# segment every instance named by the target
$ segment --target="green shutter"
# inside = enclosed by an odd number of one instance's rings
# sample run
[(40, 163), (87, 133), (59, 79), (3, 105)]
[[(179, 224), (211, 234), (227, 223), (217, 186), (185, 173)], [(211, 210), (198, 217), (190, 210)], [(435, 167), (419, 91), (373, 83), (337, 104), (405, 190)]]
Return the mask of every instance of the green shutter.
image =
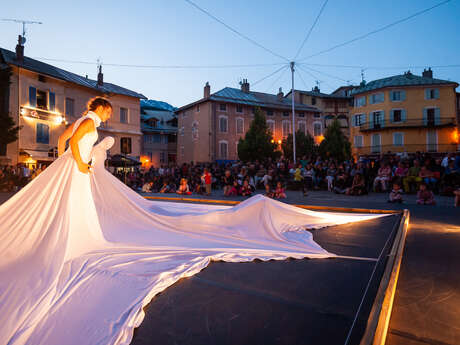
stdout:
[(31, 86), (29, 88), (29, 105), (32, 107), (36, 107), (36, 88)]
[(429, 100), (430, 98), (430, 89), (425, 89), (425, 100)]
[(423, 125), (426, 126), (427, 124), (427, 109), (423, 109)]
[(440, 95), (439, 93), (440, 93), (438, 88), (436, 88), (435, 91), (435, 99), (439, 99)]
[(435, 111), (435, 125), (440, 125), (441, 122), (440, 117), (440, 108), (436, 108)]
[(394, 110), (390, 110), (390, 123), (393, 123), (394, 121)]
[(374, 128), (374, 120), (372, 112), (370, 112), (369, 115), (369, 128), (372, 128), (370, 129)]
[(385, 122), (385, 111), (382, 111), (382, 116), (380, 118), (380, 124), (383, 129)]
[(401, 90), (400, 93), (400, 94), (401, 99), (399, 100), (404, 101), (406, 98), (406, 94), (405, 90)]

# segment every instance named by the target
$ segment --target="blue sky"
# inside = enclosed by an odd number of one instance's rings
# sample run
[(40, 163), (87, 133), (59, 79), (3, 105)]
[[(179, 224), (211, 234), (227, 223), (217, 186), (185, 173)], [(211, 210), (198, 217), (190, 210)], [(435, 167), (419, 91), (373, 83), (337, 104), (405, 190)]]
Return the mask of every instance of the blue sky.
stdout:
[[(2, 18), (16, 18), (42, 21), (43, 25), (29, 25), (25, 53), (29, 57), (95, 62), (99, 58), (105, 63), (152, 65), (221, 65), (268, 64), (258, 67), (184, 69), (156, 69), (103, 66), (104, 79), (142, 93), (150, 98), (168, 102), (175, 106), (181, 106), (202, 97), (204, 83), (209, 80), (212, 93), (226, 86), (237, 87), (241, 78), (247, 78), (252, 84), (278, 69), (285, 61), (242, 39), (183, 0), (129, 1), (77, 1), (73, 2), (24, 0), (18, 5), (12, 1), (2, 4)], [(460, 64), (460, 0), (453, 0), (448, 3), (410, 20), (364, 39), (304, 61), (305, 64), (348, 65), (383, 67), (430, 66)], [(192, 0), (198, 5), (257, 42), (289, 60), (294, 57), (325, 0), (283, 1), (261, 0), (245, 0)], [(329, 0), (308, 41), (299, 55), (298, 60), (439, 3), (441, 0), (378, 1), (374, 0)], [(304, 65), (295, 79), (296, 89), (311, 89), (319, 79), (321, 91), (330, 92), (347, 81), (358, 83), (361, 77), (360, 68), (345, 68), (309, 65)], [(276, 93), (280, 85), (286, 93), (290, 88), (290, 72), (282, 71), (251, 87), (252, 90)], [(0, 46), (13, 51), (22, 26), (14, 23), (0, 22)], [(96, 79), (96, 65), (55, 62), (47, 62), (57, 66)], [(460, 67), (434, 68), (434, 77), (460, 82)], [(365, 77), (368, 81), (404, 72), (407, 68), (390, 69), (365, 69)], [(410, 68), (415, 73), (420, 75), (423, 68)]]

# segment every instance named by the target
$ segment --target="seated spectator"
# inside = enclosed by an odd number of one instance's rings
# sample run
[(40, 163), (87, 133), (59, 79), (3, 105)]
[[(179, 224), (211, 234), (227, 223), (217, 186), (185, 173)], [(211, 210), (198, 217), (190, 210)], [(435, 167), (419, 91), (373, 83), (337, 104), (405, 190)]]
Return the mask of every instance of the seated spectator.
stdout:
[(265, 187), (265, 191), (264, 195), (267, 197), (272, 198), (274, 197), (274, 193), (272, 192), (270, 184), (266, 184)]
[(403, 181), (403, 179), (407, 176), (408, 172), (408, 168), (406, 167), (404, 163), (400, 162), (399, 162), (394, 174), (396, 178), (398, 178), (399, 181)]
[(391, 169), (388, 163), (385, 163), (378, 171), (377, 176), (374, 180), (374, 191), (378, 191), (380, 185), (382, 191), (386, 191), (389, 187), (387, 185), (391, 177)]
[(228, 191), (226, 195), (224, 196), (238, 196), (240, 193), (240, 187), (237, 180), (235, 180), (234, 179), (233, 184), (229, 190), (228, 188)]
[(189, 188), (189, 186), (187, 182), (187, 179), (183, 178), (180, 180), (180, 184), (179, 187), (176, 192), (178, 194), (184, 195), (188, 195), (192, 194)]
[(244, 196), (251, 196), (252, 194), (252, 189), (250, 185), (248, 179), (245, 179), (241, 188), (241, 195)]
[(303, 172), (303, 193), (306, 197), (308, 190), (312, 189), (313, 185), (313, 180), (315, 175), (315, 171), (311, 164), (307, 164)]
[(152, 185), (153, 187), (153, 183), (151, 180), (150, 182), (146, 182), (142, 187), (142, 192), (151, 193)]
[(335, 177), (337, 171), (335, 166), (332, 162), (329, 166), (328, 170), (327, 168), (326, 176), (328, 191), (332, 191), (333, 187), (333, 184)]
[(411, 184), (415, 183), (418, 190), (418, 186), (422, 181), (423, 180), (419, 177), (420, 169), (420, 165), (418, 160), (414, 160), (413, 165), (413, 166), (408, 169), (408, 173), (406, 177), (403, 180), (404, 187), (405, 193), (410, 193), (411, 191)]
[(367, 194), (367, 192), (365, 184), (365, 179), (364, 179), (362, 174), (357, 172), (354, 176), (353, 178), (352, 185), (351, 187), (347, 188), (346, 193), (348, 195), (362, 195)]
[(423, 181), (420, 185), (419, 190), (417, 194), (417, 204), (424, 205), (433, 205), (435, 204), (434, 195), (432, 191), (428, 189), (426, 184)]
[(233, 186), (234, 179), (232, 175), (231, 174), (230, 170), (226, 170), (224, 175), (222, 179), (223, 188), (224, 196), (228, 196), (229, 193)]
[(433, 172), (429, 170), (427, 166), (422, 166), (419, 173), (419, 176), (422, 180), (427, 185), (429, 189), (433, 189), (435, 187), (437, 180), (434, 176)]
[(281, 182), (278, 182), (275, 191), (274, 195), (276, 199), (285, 198), (287, 197), (285, 193), (285, 189), (283, 187)]
[(171, 193), (172, 191), (169, 185), (167, 180), (164, 180), (159, 192), (162, 193)]
[(399, 184), (400, 183), (394, 183), (393, 186), (393, 188), (389, 195), (389, 199), (388, 202), (393, 203), (401, 203), (403, 202), (402, 195), (403, 192)]

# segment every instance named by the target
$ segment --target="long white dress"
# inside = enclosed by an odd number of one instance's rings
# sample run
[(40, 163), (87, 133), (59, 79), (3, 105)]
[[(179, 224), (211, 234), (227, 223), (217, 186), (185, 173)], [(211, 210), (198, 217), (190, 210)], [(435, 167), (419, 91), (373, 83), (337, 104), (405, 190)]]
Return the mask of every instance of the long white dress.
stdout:
[[(129, 344), (135, 327), (140, 324), (144, 316), (142, 308), (157, 294), (181, 278), (193, 275), (206, 267), (211, 260), (223, 260), (233, 262), (250, 261), (256, 258), (263, 260), (293, 258), (325, 258), (334, 256), (315, 243), (308, 229), (374, 218), (376, 215), (351, 215), (315, 212), (298, 208), (257, 195), (233, 207), (149, 201), (137, 194), (104, 169), (105, 152), (113, 143), (113, 139), (107, 138), (93, 148), (98, 136), (96, 131), (86, 134), (78, 143), (82, 160), (87, 163), (92, 159), (95, 170), (90, 174), (81, 174), (69, 149), (31, 182), (0, 207), (0, 344), (92, 345), (97, 344)], [(91, 118), (98, 127), (101, 121), (95, 113), (90, 112), (75, 122), (74, 131), (84, 119)]]

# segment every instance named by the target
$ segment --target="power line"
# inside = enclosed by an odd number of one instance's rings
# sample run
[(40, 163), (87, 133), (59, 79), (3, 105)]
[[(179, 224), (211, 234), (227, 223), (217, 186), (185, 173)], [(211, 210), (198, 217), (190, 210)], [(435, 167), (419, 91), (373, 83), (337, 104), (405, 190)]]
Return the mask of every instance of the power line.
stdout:
[(321, 51), (306, 57), (299, 61), (304, 61), (315, 56), (326, 53), (338, 48), (354, 42), (365, 38), (371, 35), (382, 31), (413, 18), (434, 9), (447, 3), (452, 0), (445, 0), (433, 6), (423, 10), (417, 12), (411, 15), (386, 25), (382, 27), (362, 35), (355, 38)]
[(305, 90), (308, 90), (308, 88), (307, 84), (300, 73), (298, 69), (296, 71), (299, 77), (303, 83), (305, 87)]
[[(127, 64), (107, 63), (102, 64), (105, 66), (121, 67), (138, 68), (166, 69), (196, 69), (229, 68), (234, 68), (257, 67), (261, 67), (274, 66), (285, 65), (285, 63), (258, 64), (252, 64), (230, 65), (145, 65)], [(97, 62), (72, 60), (56, 59), (50, 58), (34, 57), (38, 60), (68, 63), (80, 64), (97, 65)]]
[(320, 81), (320, 82), (325, 84), (332, 88), (334, 88), (334, 86), (333, 86), (324, 80), (322, 80), (309, 71), (304, 67), (301, 65), (297, 65), (301, 70), (310, 75), (314, 81)]
[(270, 77), (274, 75), (280, 71), (287, 66), (285, 65), (284, 65), (275, 71), (271, 73), (265, 77), (261, 79), (260, 79), (251, 85), (253, 85), (254, 86)]
[(293, 60), (294, 60), (297, 58), (301, 51), (303, 47), (307, 41), (310, 36), (313, 29), (317, 23), (325, 7), (329, 0), (325, 0), (316, 18), (306, 36), (304, 40), (298, 50), (298, 51)]
[(207, 11), (196, 4), (190, 0), (183, 0), (185, 1), (197, 9), (213, 19), (218, 22), (224, 26), (228, 29), (244, 39), (261, 48), (273, 55), (282, 59), (288, 61), (288, 59), (276, 53), (268, 48), (265, 47), (254, 40), (245, 35), (228, 25), (224, 22)]
[(342, 78), (329, 74), (328, 73), (317, 70), (310, 67), (306, 67), (305, 65), (305, 68), (321, 74), (322, 74), (331, 78), (346, 82), (350, 82), (350, 80), (346, 80)]
[(286, 65), (284, 70), (283, 68), (282, 71), (280, 74), (274, 81), (265, 91), (266, 94), (280, 79), (284, 76), (286, 71), (287, 71), (288, 67), (288, 65)]
[(456, 65), (457, 64), (447, 65), (433, 65), (429, 64), (425, 65), (403, 66), (372, 66), (350, 65), (345, 65), (323, 64), (307, 63), (303, 63), (301, 64), (309, 66), (328, 67), (348, 68), (357, 69), (363, 69), (367, 70), (371, 69), (376, 70), (381, 70), (404, 69), (411, 69), (431, 67), (432, 68), (451, 68), (460, 67), (460, 64)]

